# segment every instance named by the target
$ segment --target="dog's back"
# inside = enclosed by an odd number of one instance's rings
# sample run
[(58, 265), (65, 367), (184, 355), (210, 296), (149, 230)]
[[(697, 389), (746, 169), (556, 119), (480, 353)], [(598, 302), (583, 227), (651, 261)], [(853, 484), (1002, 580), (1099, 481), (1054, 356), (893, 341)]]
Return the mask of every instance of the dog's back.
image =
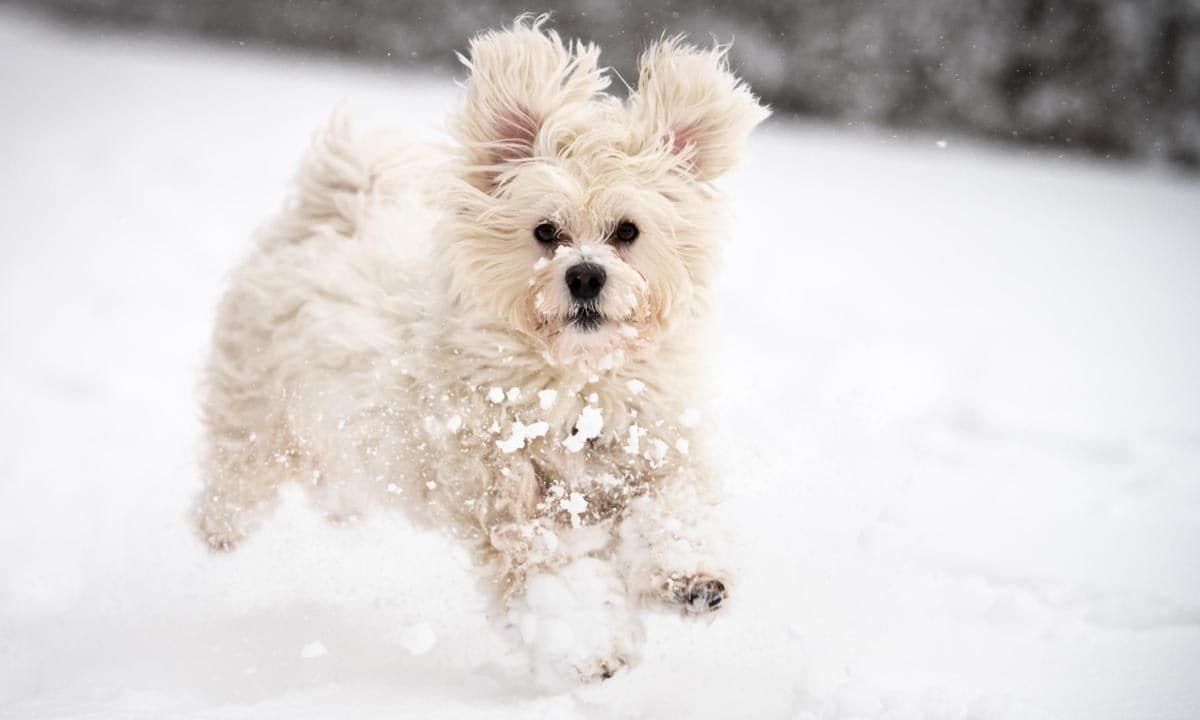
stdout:
[[(206, 451), (207, 487), (195, 510), (200, 533), (213, 548), (230, 549), (246, 534), (261, 509), (273, 502), (277, 486), (288, 478), (305, 477), (319, 485), (334, 467), (343, 478), (366, 471), (346, 454), (348, 445), (379, 442), (380, 427), (372, 427), (368, 437), (354, 437), (355, 428), (342, 427), (352, 415), (361, 417), (380, 396), (380, 383), (406, 384), (412, 376), (394, 372), (402, 360), (421, 350), (412, 340), (428, 313), (428, 239), (437, 217), (432, 191), (441, 161), (435, 148), (405, 142), (385, 133), (359, 133), (337, 114), (316, 135), (294, 182), (293, 191), (282, 211), (259, 232), (253, 250), (234, 271), (218, 311), (204, 390), (203, 415), (208, 441)], [(338, 492), (347, 497), (330, 499), (336, 515), (351, 515), (358, 510), (351, 483), (339, 483)]]

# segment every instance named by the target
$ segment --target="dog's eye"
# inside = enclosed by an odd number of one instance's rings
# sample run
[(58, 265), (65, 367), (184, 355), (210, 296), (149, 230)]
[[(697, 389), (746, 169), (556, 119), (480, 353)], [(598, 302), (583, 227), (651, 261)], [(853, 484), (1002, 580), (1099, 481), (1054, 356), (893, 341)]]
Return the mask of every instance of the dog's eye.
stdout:
[(639, 229), (635, 224), (629, 221), (622, 221), (617, 227), (613, 234), (613, 238), (618, 241), (625, 244), (632, 243), (639, 235)]
[(545, 222), (535, 226), (533, 233), (536, 240), (542, 244), (551, 244), (557, 241), (558, 235), (558, 229), (553, 223)]

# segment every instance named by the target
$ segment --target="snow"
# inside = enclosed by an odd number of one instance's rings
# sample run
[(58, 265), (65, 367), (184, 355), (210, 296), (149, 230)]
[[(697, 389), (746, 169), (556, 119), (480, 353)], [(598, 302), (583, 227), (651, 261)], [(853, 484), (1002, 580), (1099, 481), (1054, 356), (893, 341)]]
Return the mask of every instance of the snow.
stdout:
[[(528, 579), (525, 597), (518, 601), (509, 613), (509, 620), (521, 638), (531, 649), (535, 660), (533, 669), (538, 686), (542, 688), (560, 687), (563, 668), (578, 668), (586, 675), (599, 675), (601, 668), (591, 667), (596, 658), (615, 659), (628, 655), (642, 631), (636, 624), (630, 623), (623, 609), (623, 593), (611, 565), (594, 558), (581, 557), (552, 574), (535, 575)], [(612, 670), (620, 665), (614, 661)]]
[(640, 438), (646, 431), (636, 424), (631, 424), (627, 431), (627, 439), (623, 448), (626, 453), (636, 455), (639, 451)]
[[(725, 478), (739, 573), (728, 607), (711, 623), (651, 616), (641, 666), (571, 694), (539, 691), (486, 620), (461, 547), (385, 513), (336, 529), (313, 514), (298, 491), (289, 491), (275, 517), (235, 555), (211, 557), (189, 534), (184, 513), (199, 484), (195, 390), (224, 273), (245, 252), (247, 235), (276, 205), (311, 131), (339, 101), (425, 134), (454, 103), (449, 81), (279, 56), (52, 29), (0, 12), (0, 139), (6, 163), (0, 166), (0, 575), (0, 718), (156, 717), (729, 718), (1193, 719), (1200, 704), (1200, 249), (1200, 185), (1156, 170), (1075, 162), (975, 145), (850, 134), (780, 121), (755, 136), (745, 165), (722, 183), (734, 201), (721, 281), (706, 424), (723, 443), (714, 463)], [(548, 628), (570, 610), (543, 597)], [(301, 657), (314, 638), (332, 650), (317, 661)]]
[(646, 453), (646, 457), (651, 461), (651, 467), (660, 467), (664, 462), (666, 458), (668, 450), (668, 444), (659, 438), (652, 438), (649, 442), (649, 447)]
[(544, 410), (549, 410), (553, 408), (557, 401), (558, 392), (554, 389), (545, 389), (538, 391), (537, 395), (539, 400), (539, 407)]
[(424, 655), (431, 651), (436, 644), (437, 640), (436, 634), (430, 625), (424, 622), (419, 622), (403, 629), (398, 639), (400, 645), (412, 655)]
[(300, 652), (300, 656), (305, 659), (312, 659), (321, 657), (327, 655), (328, 651), (325, 645), (319, 641), (314, 641), (303, 646)]
[(496, 445), (504, 454), (511, 454), (524, 447), (525, 443), (525, 439), (523, 435), (523, 431), (514, 427), (512, 434), (508, 439), (496, 441)]
[(496, 441), (497, 446), (504, 454), (510, 454), (524, 447), (528, 441), (545, 436), (550, 428), (546, 421), (538, 421), (528, 425), (518, 422), (511, 423), (511, 436), (507, 440)]
[(559, 508), (565, 511), (569, 514), (572, 527), (577, 528), (581, 526), (580, 516), (588, 509), (588, 502), (584, 494), (577, 492), (571, 492), (567, 498), (560, 500), (559, 504)]
[(603, 417), (602, 412), (599, 408), (589, 405), (582, 409), (574, 427), (575, 432), (563, 441), (562, 445), (570, 452), (579, 452), (583, 448), (587, 441), (600, 436), (603, 428)]
[(528, 441), (536, 438), (543, 437), (547, 434), (549, 427), (548, 423), (544, 421), (538, 421), (524, 427), (524, 433), (525, 439)]

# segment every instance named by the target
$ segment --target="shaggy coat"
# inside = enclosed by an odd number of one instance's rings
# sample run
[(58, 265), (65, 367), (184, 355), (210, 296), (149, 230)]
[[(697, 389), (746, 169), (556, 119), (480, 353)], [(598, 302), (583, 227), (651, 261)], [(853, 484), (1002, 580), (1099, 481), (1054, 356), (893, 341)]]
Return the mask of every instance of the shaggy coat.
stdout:
[[(420, 521), (446, 529), (470, 547), (498, 620), (517, 631), (539, 676), (550, 681), (601, 679), (636, 660), (641, 634), (637, 610), (659, 605), (696, 615), (718, 609), (731, 589), (731, 569), (722, 557), (715, 512), (717, 485), (705, 461), (703, 343), (719, 240), (719, 206), (711, 182), (736, 163), (746, 136), (768, 113), (726, 67), (723, 49), (700, 50), (670, 38), (643, 54), (637, 86), (624, 101), (605, 93), (609, 83), (594, 45), (565, 43), (539, 21), (521, 20), (507, 30), (482, 34), (471, 42), (464, 100), (451, 125), (452, 148), (417, 146), (384, 132), (358, 132), (338, 115), (317, 135), (296, 179), (293, 196), (233, 274), (218, 312), (203, 408), (207, 433), (206, 484), (194, 514), (201, 537), (214, 549), (233, 549), (273, 506), (281, 483), (299, 482), (333, 521), (358, 516), (371, 506), (396, 505)], [(583, 302), (572, 294), (570, 272), (582, 265), (601, 268), (602, 291)]]

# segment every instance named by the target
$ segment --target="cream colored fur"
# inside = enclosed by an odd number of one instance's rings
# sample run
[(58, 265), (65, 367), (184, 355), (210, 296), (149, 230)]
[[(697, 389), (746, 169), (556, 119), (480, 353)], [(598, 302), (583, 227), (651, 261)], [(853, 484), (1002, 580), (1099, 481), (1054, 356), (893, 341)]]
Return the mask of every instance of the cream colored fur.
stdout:
[[(731, 589), (731, 569), (722, 558), (715, 509), (717, 485), (704, 458), (714, 449), (704, 434), (703, 337), (720, 237), (718, 197), (709, 183), (735, 164), (746, 136), (768, 113), (727, 69), (722, 50), (699, 50), (671, 38), (643, 54), (638, 85), (625, 102), (604, 93), (608, 83), (595, 46), (565, 43), (539, 21), (520, 20), (509, 29), (481, 34), (471, 44), (465, 98), (451, 126), (456, 145), (451, 151), (405, 143), (384, 133), (359, 133), (340, 115), (319, 133), (299, 173), (293, 198), (234, 272), (218, 313), (204, 399), (207, 483), (194, 512), (200, 535), (215, 549), (230, 550), (260, 522), (284, 481), (301, 483), (332, 520), (348, 519), (378, 505), (397, 505), (418, 520), (447, 529), (471, 548), (498, 619), (517, 630), (540, 676), (553, 681), (603, 678), (637, 659), (641, 632), (636, 610), (659, 605), (695, 615), (717, 605)], [(584, 259), (604, 267), (608, 280), (597, 302), (603, 325), (590, 332), (573, 326), (565, 270)], [(532, 228), (553, 221), (563, 232), (556, 248), (536, 242)], [(610, 238), (621, 220), (635, 222), (641, 235), (624, 246)]]

